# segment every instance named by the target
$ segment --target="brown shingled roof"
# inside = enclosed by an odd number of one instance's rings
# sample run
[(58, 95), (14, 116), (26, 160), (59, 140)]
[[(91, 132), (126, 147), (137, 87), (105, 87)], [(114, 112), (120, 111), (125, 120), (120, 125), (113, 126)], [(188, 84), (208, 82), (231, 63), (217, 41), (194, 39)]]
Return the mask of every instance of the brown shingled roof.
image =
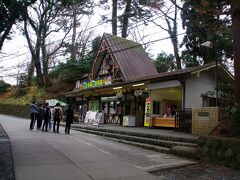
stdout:
[(145, 78), (157, 75), (159, 74), (157, 70), (144, 50), (141, 45), (141, 44), (116, 36), (108, 34), (104, 34), (103, 36), (106, 40), (109, 46), (110, 50), (113, 54), (119, 66), (124, 77), (125, 81), (133, 81), (140, 78)]

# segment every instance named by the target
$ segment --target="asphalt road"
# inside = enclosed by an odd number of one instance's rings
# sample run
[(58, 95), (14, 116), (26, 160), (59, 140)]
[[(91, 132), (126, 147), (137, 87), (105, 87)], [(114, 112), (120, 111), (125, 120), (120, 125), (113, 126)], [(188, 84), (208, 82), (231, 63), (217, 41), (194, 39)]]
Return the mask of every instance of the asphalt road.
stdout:
[(194, 162), (185, 159), (161, 153), (155, 152), (132, 146), (111, 141), (102, 137), (77, 131), (71, 131), (71, 135), (65, 135), (63, 127), (60, 127), (60, 134), (49, 132), (44, 132), (37, 130), (29, 131), (29, 120), (14, 117), (10, 116), (0, 115), (0, 122), (10, 138), (12, 146), (14, 167), (15, 171), (15, 176), (17, 180), (41, 180), (45, 179), (58, 180), (72, 180), (76, 179), (87, 180), (113, 180), (117, 179), (132, 180), (144, 180), (161, 179), (161, 177), (156, 177), (147, 172), (154, 170), (182, 165), (190, 164)]

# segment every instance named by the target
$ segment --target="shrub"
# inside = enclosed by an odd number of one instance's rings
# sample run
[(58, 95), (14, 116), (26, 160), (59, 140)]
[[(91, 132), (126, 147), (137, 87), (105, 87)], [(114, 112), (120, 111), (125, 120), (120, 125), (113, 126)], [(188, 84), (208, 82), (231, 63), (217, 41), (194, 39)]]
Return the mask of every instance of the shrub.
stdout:
[(11, 85), (7, 83), (2, 80), (0, 80), (0, 94), (4, 93), (8, 90), (7, 89), (11, 87)]
[(236, 104), (238, 103), (235, 104), (229, 108), (229, 112), (230, 118), (232, 121), (234, 125), (233, 132), (236, 135), (240, 135), (240, 104)]

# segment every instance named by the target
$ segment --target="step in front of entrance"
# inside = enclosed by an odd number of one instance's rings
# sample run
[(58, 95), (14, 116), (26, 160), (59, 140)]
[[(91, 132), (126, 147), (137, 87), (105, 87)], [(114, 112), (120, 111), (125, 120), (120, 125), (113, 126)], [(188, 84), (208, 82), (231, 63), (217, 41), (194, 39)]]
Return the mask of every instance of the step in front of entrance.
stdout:
[(85, 133), (89, 133), (97, 135), (103, 136), (111, 140), (140, 147), (151, 150), (164, 153), (172, 154), (176, 155), (193, 159), (198, 159), (197, 153), (196, 148), (197, 150), (197, 144), (193, 142), (189, 143), (187, 138), (185, 143), (183, 138), (181, 141), (176, 141), (179, 139), (170, 137), (171, 138), (164, 137), (160, 137), (154, 136), (155, 138), (149, 137), (147, 137), (145, 133), (143, 136), (142, 136), (135, 134), (124, 132), (123, 135), (121, 131), (116, 131), (103, 129), (106, 131), (101, 131), (101, 129), (88, 127), (89, 128), (83, 127), (85, 128), (73, 126), (72, 129), (77, 130)]
[[(132, 127), (127, 130), (128, 128), (121, 129), (121, 127), (118, 129), (114, 129), (110, 127), (108, 127), (90, 126), (74, 124), (71, 126), (74, 128), (78, 128), (82, 129), (98, 131), (103, 132), (112, 133), (117, 134), (134, 136), (141, 137), (156, 139), (174, 141), (188, 143), (197, 143), (198, 137), (184, 137), (176, 135), (172, 135), (171, 133), (173, 132), (174, 134), (174, 131), (173, 131), (169, 134), (168, 135), (156, 134), (145, 132), (144, 129), (141, 129), (141, 132), (135, 132), (130, 130), (135, 127)], [(185, 134), (183, 133), (177, 133), (180, 134)], [(159, 131), (161, 131), (160, 129)]]

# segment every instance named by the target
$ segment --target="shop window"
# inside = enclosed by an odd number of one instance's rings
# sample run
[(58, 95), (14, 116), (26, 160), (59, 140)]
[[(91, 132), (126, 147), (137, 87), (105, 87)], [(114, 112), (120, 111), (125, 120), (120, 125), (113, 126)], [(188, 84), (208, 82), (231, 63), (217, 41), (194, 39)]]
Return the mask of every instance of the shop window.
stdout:
[(211, 107), (216, 106), (216, 98), (210, 97), (203, 97), (203, 107)]
[(153, 114), (160, 114), (160, 102), (156, 101), (153, 101)]
[(110, 55), (109, 54), (106, 58), (106, 66), (112, 66), (112, 59)]

